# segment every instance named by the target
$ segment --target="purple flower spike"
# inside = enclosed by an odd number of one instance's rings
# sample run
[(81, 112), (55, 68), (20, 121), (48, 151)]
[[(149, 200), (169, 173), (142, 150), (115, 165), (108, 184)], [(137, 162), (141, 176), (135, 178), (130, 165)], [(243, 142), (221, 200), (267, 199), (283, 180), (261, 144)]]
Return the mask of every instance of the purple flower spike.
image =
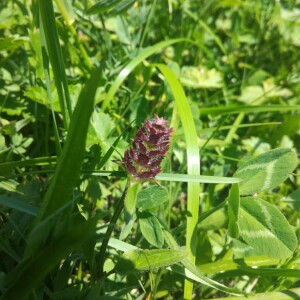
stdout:
[(131, 148), (125, 151), (123, 162), (129, 175), (135, 179), (143, 180), (152, 179), (161, 171), (160, 166), (161, 162), (169, 148), (170, 136), (174, 129), (167, 127), (168, 123), (166, 120), (155, 115), (154, 119), (145, 121), (141, 128), (137, 130), (133, 143)]

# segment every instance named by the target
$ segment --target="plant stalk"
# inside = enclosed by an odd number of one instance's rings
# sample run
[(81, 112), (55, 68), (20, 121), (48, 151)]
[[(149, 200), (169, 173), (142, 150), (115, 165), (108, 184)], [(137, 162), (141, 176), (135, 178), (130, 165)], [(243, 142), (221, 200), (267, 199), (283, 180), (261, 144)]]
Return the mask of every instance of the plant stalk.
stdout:
[(100, 248), (100, 250), (97, 256), (96, 255), (95, 264), (96, 268), (95, 273), (95, 281), (101, 280), (103, 278), (104, 274), (104, 270), (105, 256), (109, 240), (111, 236), (114, 229), (116, 223), (124, 207), (124, 200), (126, 196), (130, 182), (129, 178), (126, 185), (126, 186), (122, 195), (117, 204), (116, 208), (108, 226)]

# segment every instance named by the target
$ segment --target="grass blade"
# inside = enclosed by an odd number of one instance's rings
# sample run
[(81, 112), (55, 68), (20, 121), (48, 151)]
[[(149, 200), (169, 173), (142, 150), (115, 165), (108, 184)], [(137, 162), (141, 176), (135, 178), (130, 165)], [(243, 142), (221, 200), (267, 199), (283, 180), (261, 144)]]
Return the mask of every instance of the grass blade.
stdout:
[(157, 181), (158, 180), (165, 181), (182, 182), (203, 183), (215, 183), (231, 184), (241, 182), (241, 179), (237, 178), (213, 176), (195, 175), (179, 174), (161, 173), (156, 176)]
[(53, 70), (55, 82), (59, 98), (62, 116), (64, 121), (65, 129), (67, 129), (72, 110), (71, 108), (71, 104), (66, 77), (65, 68), (61, 49), (56, 25), (53, 4), (51, 0), (40, 0), (39, 2), (40, 14), (47, 46), (48, 53), (51, 65)]
[(160, 51), (164, 48), (172, 44), (180, 42), (185, 42), (188, 40), (186, 39), (181, 38), (179, 39), (173, 39), (161, 42), (156, 44), (141, 51), (139, 55), (130, 61), (121, 71), (111, 86), (102, 105), (102, 111), (106, 110), (110, 106), (110, 102), (111, 102), (115, 94), (123, 82), (126, 78), (138, 64), (139, 64), (144, 60), (155, 53)]
[[(193, 118), (192, 113), (183, 89), (179, 81), (170, 69), (165, 65), (159, 64), (155, 66), (161, 71), (168, 83), (173, 94), (179, 114), (183, 129), (186, 142), (187, 154), (187, 169), (188, 175), (200, 176), (200, 159), (197, 133)], [(195, 261), (195, 250), (193, 245), (197, 244), (195, 240), (194, 231), (197, 225), (198, 218), (200, 185), (194, 182), (188, 182), (187, 209), (190, 214), (187, 218), (186, 243), (186, 249), (189, 255), (190, 260), (193, 264)], [(191, 299), (192, 295), (193, 283), (186, 281), (184, 294), (186, 299)]]
[(52, 243), (45, 246), (35, 255), (29, 259), (24, 260), (14, 269), (8, 274), (6, 283), (11, 284), (6, 291), (2, 295), (1, 299), (27, 299), (28, 294), (35, 288), (52, 269), (56, 267), (58, 263), (72, 251), (77, 250), (81, 246), (83, 242), (89, 239), (94, 233), (95, 227), (98, 220), (98, 215), (86, 221), (82, 221), (74, 224), (68, 228), (69, 229), (60, 233), (60, 234)]
[(202, 107), (201, 110), (201, 114), (204, 115), (212, 114), (213, 115), (218, 114), (216, 115), (223, 114), (237, 114), (243, 112), (255, 113), (268, 112), (281, 112), (296, 111), (300, 111), (300, 105), (260, 105), (256, 106), (246, 105), (230, 105), (230, 106), (208, 107)]
[(85, 143), (90, 117), (93, 111), (94, 105), (94, 99), (97, 88), (99, 84), (100, 74), (100, 69), (95, 69), (90, 78), (82, 90), (80, 95), (72, 117), (68, 134), (62, 154), (59, 160), (55, 174), (50, 186), (45, 196), (40, 210), (37, 217), (37, 220), (42, 219), (66, 204), (71, 198), (74, 186), (75, 186), (80, 174), (80, 170), (83, 158), (84, 158)]
[(21, 212), (27, 213), (27, 214), (35, 216), (37, 214), (38, 208), (29, 204), (26, 203), (20, 199), (14, 198), (10, 196), (0, 195), (0, 205), (1, 205), (17, 210)]
[(242, 297), (233, 297), (219, 298), (215, 298), (215, 300), (258, 300), (262, 299), (267, 300), (292, 300), (299, 299), (300, 297), (300, 288), (295, 288), (293, 289), (285, 290), (280, 292), (276, 292), (260, 293), (257, 294), (252, 296)]

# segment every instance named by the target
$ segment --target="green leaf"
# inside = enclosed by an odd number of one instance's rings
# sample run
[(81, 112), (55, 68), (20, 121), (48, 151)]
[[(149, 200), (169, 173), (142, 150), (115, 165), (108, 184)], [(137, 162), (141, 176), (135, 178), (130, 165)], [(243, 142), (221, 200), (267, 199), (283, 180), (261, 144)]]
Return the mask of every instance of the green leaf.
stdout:
[(54, 111), (59, 112), (60, 112), (60, 106), (59, 101), (55, 101), (59, 99), (57, 98), (55, 98), (52, 102), (52, 107), (51, 107), (47, 94), (46, 90), (42, 87), (36, 86), (29, 86), (24, 93), (25, 96), (34, 101), (45, 106), (50, 109), (51, 108), (53, 108)]
[(100, 69), (95, 69), (90, 78), (85, 85), (81, 92), (72, 117), (66, 142), (61, 156), (58, 162), (55, 174), (45, 196), (40, 210), (38, 214), (36, 222), (49, 215), (67, 203), (71, 199), (74, 188), (79, 178), (81, 166), (84, 156), (85, 148), (85, 144), (90, 117), (93, 111), (95, 94), (101, 77)]
[(280, 292), (274, 292), (258, 293), (252, 296), (242, 297), (244, 298), (228, 297), (217, 298), (214, 300), (236, 300), (241, 299), (246, 300), (244, 299), (251, 300), (257, 300), (261, 299), (266, 300), (295, 300), (300, 298), (300, 288), (294, 288), (292, 289), (284, 290)]
[(227, 227), (228, 225), (228, 214), (223, 207), (217, 207), (213, 208), (210, 210), (201, 214), (199, 218), (199, 223), (198, 227), (200, 231), (216, 230)]
[(210, 263), (203, 264), (199, 266), (199, 269), (206, 274), (213, 275), (213, 274), (222, 273), (226, 271), (245, 269), (250, 269), (256, 267), (267, 266), (271, 266), (276, 265), (280, 263), (279, 259), (272, 258), (264, 256), (249, 256), (247, 257), (239, 258), (235, 258), (234, 260), (231, 258), (225, 258), (221, 260), (212, 262)]
[(103, 14), (104, 13), (116, 5), (121, 1), (119, 0), (101, 0), (103, 1), (99, 1), (94, 5), (87, 10), (87, 15), (99, 14)]
[(152, 208), (158, 207), (168, 200), (168, 193), (167, 189), (159, 186), (152, 186), (150, 187), (142, 190), (138, 193), (137, 198), (137, 208), (139, 208), (145, 210)]
[(157, 180), (164, 181), (184, 182), (199, 183), (221, 183), (228, 184), (237, 183), (242, 181), (242, 179), (238, 178), (229, 177), (211, 176), (188, 174), (178, 174), (164, 173), (160, 173), (155, 177)]
[(124, 202), (125, 216), (126, 222), (127, 224), (127, 220), (129, 221), (134, 212), (136, 208), (137, 194), (140, 187), (140, 183), (136, 182), (131, 182), (128, 189)]
[(162, 231), (161, 226), (157, 218), (153, 215), (147, 212), (143, 212), (138, 214), (140, 228), (143, 235), (146, 240), (152, 245), (158, 248), (160, 248), (163, 246), (164, 242), (163, 232)]
[(0, 52), (5, 51), (13, 51), (24, 44), (25, 43), (25, 39), (21, 38), (13, 37), (4, 37), (6, 38), (1, 37), (0, 40)]
[(249, 105), (230, 105), (226, 106), (222, 106), (206, 107), (202, 107), (201, 110), (201, 114), (204, 115), (212, 114), (213, 115), (218, 114), (216, 115), (227, 114), (235, 114), (243, 112), (255, 113), (268, 112), (282, 112), (280, 113), (291, 111), (299, 111), (300, 109), (300, 105), (255, 105), (257, 106)]
[(130, 234), (135, 222), (137, 218), (136, 214), (133, 214), (131, 219), (129, 221), (125, 222), (125, 223), (121, 231), (119, 238), (121, 240), (123, 240)]
[[(98, 165), (98, 169), (101, 170), (105, 164), (106, 164), (113, 153), (115, 151), (120, 140), (123, 136), (130, 128), (132, 124), (135, 121), (132, 121), (126, 129), (115, 139), (113, 143), (106, 152), (103, 156)], [(1, 168), (1, 164), (0, 166)]]
[(260, 86), (246, 86), (242, 91), (242, 92), (241, 96), (237, 99), (241, 102), (243, 102), (247, 104), (256, 103), (261, 103), (261, 99), (262, 101), (264, 98), (264, 93), (265, 95), (263, 88)]
[(59, 40), (55, 18), (53, 4), (51, 0), (38, 0), (39, 5), (40, 13), (42, 23), (41, 30), (45, 37), (47, 46), (47, 50), (43, 48), (44, 54), (47, 51), (53, 71), (56, 86), (59, 98), (60, 103), (60, 107), (64, 122), (65, 128), (66, 129), (68, 128), (69, 120), (72, 111), (70, 98), (66, 75), (64, 62)]
[[(227, 286), (223, 285), (216, 281), (206, 276), (187, 258), (186, 258), (181, 261), (182, 265), (186, 268), (182, 271), (177, 269), (177, 272), (182, 274), (188, 278), (205, 285), (211, 287), (229, 294), (238, 295), (238, 296), (242, 294), (238, 290), (229, 288)], [(166, 230), (163, 231), (163, 232), (166, 242), (170, 248), (176, 250), (180, 250), (179, 246), (171, 234)]]
[(286, 219), (279, 209), (269, 203), (258, 198), (250, 197), (241, 198), (239, 218), (238, 222), (240, 237), (251, 246), (258, 251), (261, 255), (265, 255), (271, 257), (285, 259), (290, 257), (297, 246), (297, 239), (295, 233)]
[(196, 89), (203, 88), (222, 88), (223, 84), (222, 83), (222, 76), (220, 72), (219, 72), (215, 69), (208, 70), (203, 67), (185, 66), (183, 66), (181, 71), (180, 78), (179, 78), (181, 83), (185, 86)]
[(115, 124), (114, 123), (109, 115), (102, 112), (101, 111), (99, 112), (94, 111), (92, 115), (91, 122), (92, 125), (100, 141), (103, 142), (107, 139), (112, 130), (115, 128)]
[[(166, 267), (179, 262), (186, 258), (187, 254), (183, 250), (163, 249), (156, 249), (154, 250), (133, 250), (125, 252), (122, 257), (122, 261), (117, 263), (117, 269), (121, 272), (127, 273), (134, 270), (127, 267), (130, 264), (136, 271), (143, 271), (152, 270), (158, 268)], [(129, 263), (129, 264), (126, 264), (126, 260)]]
[(260, 155), (241, 164), (237, 171), (236, 171), (234, 175), (244, 180), (239, 184), (240, 190), (240, 194), (243, 195), (269, 190), (274, 188), (287, 179), (288, 175), (296, 168), (298, 161), (296, 153), (290, 149), (286, 148), (279, 148), (267, 152)]
[(10, 196), (2, 195), (0, 195), (0, 204), (19, 211), (22, 212), (35, 216), (37, 214), (38, 208), (32, 205), (26, 203), (20, 199), (15, 198)]
[(60, 11), (64, 17), (64, 18), (67, 22), (69, 26), (70, 25), (74, 23), (76, 19), (76, 14), (72, 6), (72, 1), (70, 0), (57, 0), (55, 1), (60, 10)]
[[(26, 297), (44, 278), (55, 266), (60, 263), (63, 258), (71, 252), (80, 248), (82, 244), (94, 234), (96, 225), (100, 217), (96, 216), (95, 217), (86, 221), (82, 221), (74, 220), (73, 224), (63, 231), (60, 231), (54, 240), (47, 244), (34, 255), (32, 257), (25, 259), (15, 268), (9, 273), (8, 272), (6, 283), (9, 287), (2, 296), (1, 299), (9, 300), (10, 299), (26, 299)], [(28, 274), (34, 274), (34, 276), (28, 276)]]
[(208, 263), (212, 261), (213, 253), (213, 248), (208, 236), (207, 231), (200, 231), (199, 230), (197, 239), (196, 256), (196, 260), (195, 264), (198, 268), (200, 264)]
[(300, 208), (300, 188), (297, 189), (287, 196), (286, 200), (285, 201), (289, 202), (293, 207), (295, 209), (299, 210)]
[(174, 39), (170, 40), (167, 40), (156, 44), (141, 51), (138, 56), (137, 56), (128, 63), (121, 71), (111, 86), (102, 105), (102, 111), (106, 110), (110, 105), (110, 103), (112, 100), (117, 91), (123, 82), (134, 69), (144, 60), (153, 54), (157, 52), (162, 50), (162, 49), (175, 43), (187, 41), (186, 39)]
[(228, 228), (229, 235), (234, 238), (239, 236), (239, 230), (237, 225), (239, 212), (240, 200), (238, 184), (233, 184), (230, 190), (228, 198), (228, 215), (229, 219)]
[[(183, 88), (179, 81), (176, 77), (172, 70), (165, 65), (161, 64), (157, 64), (156, 66), (163, 75), (172, 91), (183, 129), (186, 143), (187, 167), (187, 171), (188, 175), (196, 176), (200, 175), (200, 158), (197, 133), (195, 124), (191, 109)], [(196, 242), (197, 244), (196, 237), (194, 234), (196, 226), (197, 226), (199, 210), (199, 201), (200, 185), (189, 181), (187, 189), (187, 210), (190, 214), (187, 216), (186, 235), (186, 250), (189, 255), (190, 261), (195, 262)], [(192, 293), (193, 285), (191, 282), (185, 281), (184, 296), (186, 298), (192, 298)]]
[(129, 9), (133, 5), (136, 0), (123, 0), (118, 2), (120, 3), (114, 7), (109, 11), (109, 15), (112, 16), (114, 16), (122, 13)]

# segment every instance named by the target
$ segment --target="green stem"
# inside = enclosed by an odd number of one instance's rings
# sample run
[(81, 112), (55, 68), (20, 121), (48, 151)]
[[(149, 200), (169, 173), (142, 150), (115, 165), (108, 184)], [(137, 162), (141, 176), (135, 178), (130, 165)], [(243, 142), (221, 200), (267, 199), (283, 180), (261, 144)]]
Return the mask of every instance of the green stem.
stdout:
[(109, 240), (112, 234), (115, 225), (123, 209), (124, 205), (124, 200), (126, 196), (130, 182), (130, 180), (128, 180), (124, 191), (122, 195), (117, 204), (116, 208), (108, 226), (98, 254), (96, 257), (96, 260), (95, 281), (97, 281), (103, 278), (104, 274), (104, 268), (105, 256)]

